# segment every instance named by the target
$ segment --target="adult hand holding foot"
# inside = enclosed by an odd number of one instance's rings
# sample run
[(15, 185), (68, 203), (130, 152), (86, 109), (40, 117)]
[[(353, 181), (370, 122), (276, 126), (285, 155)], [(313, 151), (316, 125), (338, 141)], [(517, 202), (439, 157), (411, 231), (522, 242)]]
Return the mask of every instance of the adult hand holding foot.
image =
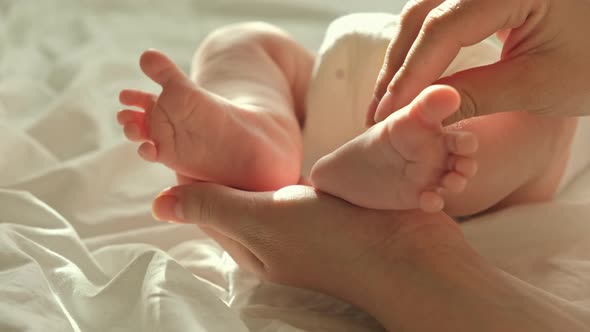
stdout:
[(257, 193), (242, 191), (209, 183), (194, 183), (169, 189), (156, 199), (153, 206), (155, 216), (160, 219), (198, 225), (228, 251), (239, 264), (266, 280), (320, 291), (341, 298), (358, 306), (372, 315), (391, 331), (584, 331), (584, 327), (560, 310), (543, 294), (504, 274), (481, 258), (467, 243), (455, 222), (443, 213), (429, 214), (417, 211), (396, 212), (371, 210), (358, 207), (305, 186), (291, 186), (275, 192)]
[[(390, 44), (385, 61), (375, 89), (375, 99), (369, 107), (367, 120), (368, 124), (382, 121), (390, 114), (406, 105), (426, 87), (434, 83), (447, 84), (457, 89), (462, 98), (461, 108), (452, 121), (499, 112), (524, 110), (541, 114), (582, 115), (590, 113), (590, 85), (587, 74), (590, 70), (590, 45), (587, 41), (586, 33), (590, 28), (590, 1), (586, 0), (412, 0), (406, 5), (401, 17), (401, 27), (398, 35)], [(499, 37), (504, 43), (501, 60), (494, 64), (464, 71), (439, 80), (445, 70), (456, 56), (461, 48), (475, 44), (498, 32)]]

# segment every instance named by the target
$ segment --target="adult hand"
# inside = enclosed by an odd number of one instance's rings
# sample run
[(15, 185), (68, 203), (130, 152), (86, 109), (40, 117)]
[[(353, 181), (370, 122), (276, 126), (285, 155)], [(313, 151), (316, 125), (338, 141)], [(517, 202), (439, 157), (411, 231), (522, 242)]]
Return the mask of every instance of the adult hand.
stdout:
[[(590, 0), (413, 0), (408, 3), (401, 14), (401, 26), (398, 36), (390, 43), (385, 62), (375, 88), (375, 99), (369, 107), (368, 123), (382, 121), (390, 114), (406, 105), (425, 88), (434, 83), (451, 85), (458, 90), (462, 98), (461, 108), (455, 120), (499, 112), (523, 110), (544, 114), (571, 115), (590, 115), (590, 46), (587, 36), (590, 26)], [(495, 64), (467, 70), (446, 78), (439, 79), (461, 48), (480, 42), (495, 33), (504, 41), (501, 61)]]
[(469, 247), (456, 224), (444, 214), (427, 214), (416, 211), (399, 212), (369, 210), (355, 206), (305, 186), (288, 187), (276, 192), (258, 193), (245, 192), (213, 184), (195, 183), (168, 189), (154, 201), (154, 214), (158, 219), (197, 224), (228, 251), (236, 261), (264, 279), (284, 284), (313, 289), (341, 298), (362, 308), (379, 320), (389, 330), (425, 331), (429, 330), (478, 331), (548, 331), (555, 328), (576, 332), (580, 326), (551, 306), (541, 305), (516, 291), (512, 294), (512, 286), (497, 270), (486, 263)]
[[(463, 251), (466, 245), (458, 227), (451, 219), (442, 214), (425, 214), (418, 212), (399, 212), (370, 210), (358, 207), (331, 196), (317, 192), (313, 188), (305, 186), (291, 186), (276, 192), (259, 193), (247, 192), (207, 183), (194, 183), (168, 189), (154, 201), (154, 214), (158, 219), (196, 224), (223, 246), (241, 266), (265, 279), (284, 284), (315, 289), (332, 294), (338, 294), (352, 284), (359, 285), (368, 276), (382, 272), (374, 270), (390, 265), (394, 259), (405, 260), (415, 256), (433, 257), (439, 248), (447, 253), (454, 246), (460, 247), (457, 251)], [(386, 249), (394, 249), (394, 257), (385, 257)]]

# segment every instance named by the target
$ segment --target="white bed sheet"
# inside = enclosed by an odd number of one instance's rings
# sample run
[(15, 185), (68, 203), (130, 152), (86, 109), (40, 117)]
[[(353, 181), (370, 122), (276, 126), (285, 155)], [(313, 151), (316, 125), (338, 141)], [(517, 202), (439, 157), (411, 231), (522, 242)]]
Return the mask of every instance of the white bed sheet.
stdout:
[[(154, 1), (126, 0), (0, 0), (0, 331), (373, 331), (381, 328), (365, 314), (344, 303), (317, 293), (264, 283), (237, 268), (229, 256), (194, 227), (154, 223), (149, 211), (151, 198), (160, 190), (175, 182), (170, 170), (143, 162), (135, 155), (135, 146), (125, 142), (113, 117), (119, 108), (116, 96), (121, 87), (135, 87), (158, 91), (137, 69), (137, 56), (147, 47), (161, 48), (187, 69), (194, 48), (207, 31), (223, 24), (257, 18), (281, 25), (311, 49), (318, 47), (330, 20), (351, 11), (399, 11), (401, 1), (328, 1), (300, 0), (294, 4), (281, 0)], [(466, 235), (479, 251), (509, 273), (534, 287), (590, 326), (590, 173), (582, 171), (555, 203), (510, 209), (464, 225)]]

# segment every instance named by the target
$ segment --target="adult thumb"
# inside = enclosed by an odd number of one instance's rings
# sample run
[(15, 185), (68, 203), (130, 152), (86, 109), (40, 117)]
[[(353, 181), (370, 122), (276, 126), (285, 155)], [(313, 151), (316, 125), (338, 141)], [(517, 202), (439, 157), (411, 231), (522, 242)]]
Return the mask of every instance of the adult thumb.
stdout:
[(550, 66), (545, 66), (542, 59), (527, 56), (501, 61), (490, 65), (469, 69), (438, 80), (435, 84), (442, 84), (451, 86), (457, 90), (461, 97), (460, 109), (445, 121), (446, 125), (465, 119), (502, 112), (523, 111), (542, 112), (553, 104), (551, 91), (556, 83), (550, 77), (555, 77)]
[(248, 230), (253, 228), (253, 224), (257, 222), (260, 211), (266, 210), (255, 202), (262, 204), (267, 201), (265, 193), (251, 193), (211, 183), (198, 182), (170, 188), (161, 193), (154, 201), (152, 207), (153, 214), (156, 219), (182, 223), (190, 223), (211, 228), (231, 238), (241, 238)]

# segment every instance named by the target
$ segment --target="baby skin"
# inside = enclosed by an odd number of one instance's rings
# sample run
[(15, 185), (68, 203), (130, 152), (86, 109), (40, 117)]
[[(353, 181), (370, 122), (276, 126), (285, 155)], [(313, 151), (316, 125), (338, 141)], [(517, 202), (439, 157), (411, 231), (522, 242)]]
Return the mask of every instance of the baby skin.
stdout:
[[(195, 54), (190, 79), (165, 55), (156, 51), (147, 51), (141, 56), (140, 65), (145, 74), (163, 88), (159, 95), (136, 90), (123, 90), (120, 95), (121, 104), (141, 108), (119, 111), (118, 118), (128, 139), (141, 144), (137, 153), (149, 162), (160, 162), (178, 173), (180, 182), (207, 181), (253, 191), (273, 190), (299, 182), (302, 158), (302, 129), (305, 119), (305, 96), (315, 58), (282, 31), (264, 23), (248, 23), (223, 28), (210, 35)], [(427, 88), (411, 103), (317, 162), (310, 175), (310, 182), (318, 189), (364, 207), (376, 209), (401, 210), (418, 208), (431, 212), (444, 210), (454, 216), (469, 215), (495, 207), (550, 199), (556, 189), (568, 156), (568, 147), (575, 128), (575, 121), (523, 114), (501, 114), (463, 121), (453, 126), (443, 127), (442, 122), (457, 110), (460, 103), (459, 95), (450, 87), (438, 85)]]

